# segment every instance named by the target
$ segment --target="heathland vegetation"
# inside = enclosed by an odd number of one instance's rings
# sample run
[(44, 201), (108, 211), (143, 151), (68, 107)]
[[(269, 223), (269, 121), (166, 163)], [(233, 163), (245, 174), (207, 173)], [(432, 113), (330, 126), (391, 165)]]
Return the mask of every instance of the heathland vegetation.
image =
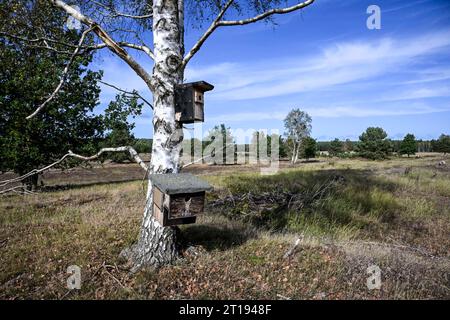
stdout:
[[(449, 167), (437, 164), (446, 158), (439, 154), (421, 154), (418, 158), (396, 157), (382, 161), (318, 157), (317, 162), (293, 164), (282, 160), (280, 173), (270, 176), (260, 176), (258, 166), (250, 165), (231, 166), (195, 164), (185, 170), (206, 178), (216, 188), (208, 197), (206, 213), (193, 225), (182, 226), (181, 231), (184, 257), (177, 264), (154, 271), (141, 271), (132, 276), (118, 258), (121, 248), (132, 243), (137, 235), (142, 214), (140, 209), (145, 200), (141, 171), (133, 164), (109, 164), (103, 167), (94, 164), (90, 169), (77, 168), (64, 172), (54, 171), (45, 173), (46, 191), (26, 196), (18, 195), (4, 196), (0, 202), (0, 249), (3, 255), (0, 270), (0, 298), (24, 298), (78, 299), (83, 298), (194, 298), (267, 298), (278, 299), (309, 298), (314, 299), (367, 298), (446, 298), (450, 293), (447, 285), (449, 280), (450, 178)], [(81, 290), (69, 291), (65, 287), (67, 266), (75, 264), (81, 266), (83, 283)], [(372, 264), (378, 265), (382, 271), (382, 285), (380, 290), (368, 290), (366, 286), (366, 267)], [(296, 243), (296, 239), (301, 239), (291, 254), (287, 255)], [(110, 182), (131, 179), (137, 181), (125, 182)]]

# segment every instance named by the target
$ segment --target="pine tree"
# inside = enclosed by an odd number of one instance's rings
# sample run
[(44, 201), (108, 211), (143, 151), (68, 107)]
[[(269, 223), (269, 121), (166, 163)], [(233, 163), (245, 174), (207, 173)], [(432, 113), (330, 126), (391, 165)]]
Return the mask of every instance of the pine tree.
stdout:
[(373, 160), (384, 159), (388, 157), (392, 151), (392, 146), (391, 141), (387, 138), (387, 134), (382, 128), (378, 127), (370, 127), (359, 137), (359, 141), (357, 145), (357, 149), (360, 156)]
[(399, 150), (399, 154), (401, 155), (406, 154), (408, 157), (415, 154), (417, 150), (417, 142), (414, 135), (412, 134), (407, 134), (401, 142), (400, 145)]
[(344, 146), (342, 142), (337, 138), (330, 142), (329, 154), (332, 156), (337, 156), (343, 152), (343, 148)]

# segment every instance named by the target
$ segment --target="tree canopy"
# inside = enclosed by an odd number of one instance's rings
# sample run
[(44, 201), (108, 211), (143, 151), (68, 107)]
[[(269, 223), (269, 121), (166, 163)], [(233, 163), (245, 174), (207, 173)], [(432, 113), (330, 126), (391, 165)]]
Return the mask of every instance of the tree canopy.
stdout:
[(401, 142), (400, 145), (399, 150), (399, 154), (401, 155), (405, 154), (409, 156), (415, 154), (417, 150), (417, 142), (415, 136), (412, 134), (407, 134)]
[(375, 160), (380, 159), (384, 159), (388, 157), (392, 150), (391, 141), (387, 138), (387, 134), (382, 128), (378, 127), (368, 127), (365, 132), (360, 135), (358, 144), (357, 145), (357, 149), (360, 156), (370, 159)]
[(344, 150), (344, 144), (337, 138), (330, 142), (329, 153), (331, 156), (337, 156), (343, 152)]
[[(135, 126), (135, 122), (131, 123), (128, 118), (131, 116), (134, 120), (136, 116), (141, 114), (143, 103), (138, 103), (138, 96), (129, 96), (125, 93), (117, 94), (115, 100), (110, 102), (108, 107), (105, 111), (104, 119), (105, 129), (107, 131), (105, 139), (102, 145), (106, 147), (133, 146), (136, 140), (132, 132)], [(122, 162), (126, 160), (131, 160), (129, 154), (125, 153), (117, 153), (110, 156), (110, 159), (116, 162)]]
[(315, 158), (316, 153), (317, 149), (317, 144), (316, 140), (311, 137), (306, 137), (302, 140), (301, 151), (301, 157), (306, 159)]
[(450, 135), (442, 134), (441, 134), (439, 138), (437, 140), (433, 140), (432, 143), (432, 147), (434, 152), (440, 152), (445, 154), (450, 153)]
[[(139, 114), (142, 105), (137, 103), (137, 95), (118, 95), (115, 101), (110, 103), (105, 116), (93, 114), (94, 109), (99, 103), (100, 88), (98, 82), (102, 76), (102, 71), (89, 71), (88, 66), (93, 59), (92, 52), (81, 55), (73, 56), (65, 50), (64, 46), (58, 47), (56, 51), (46, 49), (27, 42), (15, 42), (0, 36), (0, 170), (4, 171), (11, 170), (22, 175), (43, 165), (47, 165), (57, 160), (69, 151), (80, 154), (93, 154), (102, 146), (132, 145), (132, 137), (130, 133), (133, 127), (126, 119), (131, 114)], [(51, 10), (37, 1), (29, 7), (7, 2), (0, 4), (0, 16), (8, 20), (21, 34), (26, 35), (34, 28), (44, 28), (46, 33), (50, 34), (57, 43), (77, 43), (81, 33), (76, 30), (70, 30), (64, 27), (65, 15), (59, 11)], [(40, 113), (30, 119), (26, 119), (52, 92), (61, 81), (61, 89), (46, 106), (46, 112)], [(35, 188), (37, 181), (37, 176), (33, 176), (25, 182)], [(65, 67), (72, 58), (71, 68), (64, 74)], [(66, 161), (63, 165), (70, 166), (77, 161)], [(105, 142), (104, 133), (108, 134)], [(123, 141), (126, 136), (128, 141)]]
[[(59, 81), (66, 62), (70, 58), (66, 55), (58, 55), (53, 52), (30, 47), (14, 43), (4, 38), (0, 38), (0, 165), (1, 171), (10, 170), (22, 174), (42, 165), (50, 163), (69, 150), (82, 153), (92, 153), (103, 134), (102, 116), (93, 115), (92, 111), (97, 104), (100, 90), (97, 81), (101, 79), (102, 73), (88, 70), (87, 66), (92, 59), (90, 55), (75, 58), (72, 67), (67, 75), (64, 87), (54, 99), (49, 103), (47, 112), (39, 115), (29, 120), (25, 118), (50, 94)], [(77, 31), (63, 30), (63, 24), (59, 28), (54, 25), (54, 20), (59, 18), (59, 13), (46, 12), (46, 21), (51, 31), (61, 40), (70, 41), (77, 37)], [(6, 15), (6, 8), (2, 6), (1, 16)], [(38, 18), (42, 18), (42, 12), (35, 13)]]

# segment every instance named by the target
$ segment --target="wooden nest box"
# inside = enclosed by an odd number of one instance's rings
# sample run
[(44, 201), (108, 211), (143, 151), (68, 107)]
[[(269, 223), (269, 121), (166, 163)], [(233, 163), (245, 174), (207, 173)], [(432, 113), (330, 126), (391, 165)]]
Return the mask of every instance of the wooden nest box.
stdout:
[(185, 123), (204, 122), (204, 92), (212, 90), (214, 86), (204, 81), (197, 81), (199, 82), (188, 83), (176, 85), (175, 90), (175, 117), (178, 122)]
[(153, 216), (163, 226), (171, 226), (181, 224), (195, 223), (197, 215), (203, 213), (205, 201), (205, 192), (213, 189), (206, 181), (202, 180), (191, 174), (153, 174), (149, 176), (152, 183), (153, 201)]

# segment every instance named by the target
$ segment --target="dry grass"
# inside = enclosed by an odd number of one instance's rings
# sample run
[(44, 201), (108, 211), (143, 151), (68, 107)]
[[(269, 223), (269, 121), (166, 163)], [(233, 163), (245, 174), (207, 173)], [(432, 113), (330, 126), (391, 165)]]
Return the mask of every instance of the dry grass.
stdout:
[[(229, 176), (233, 169), (195, 166), (191, 170), (204, 176), (216, 186), (216, 192), (209, 197), (210, 202), (227, 195), (274, 190), (276, 186), (291, 190), (313, 189), (317, 182), (339, 173), (346, 182), (301, 210), (284, 210), (262, 214), (246, 202), (220, 207), (209, 207), (209, 213), (199, 218), (197, 224), (182, 227), (185, 257), (176, 264), (156, 271), (144, 271), (131, 275), (118, 262), (119, 251), (136, 240), (139, 228), (144, 199), (141, 181), (92, 185), (94, 178), (86, 186), (28, 196), (4, 197), (0, 199), (0, 299), (48, 299), (136, 299), (212, 299), (261, 299), (304, 298), (309, 299), (396, 298), (450, 298), (450, 251), (450, 173), (448, 169), (433, 167), (439, 157), (426, 157), (418, 159), (396, 159), (383, 162), (372, 162), (355, 159), (350, 160), (324, 159), (317, 163), (301, 164), (294, 167), (284, 163), (281, 175), (262, 177), (253, 172), (258, 168), (239, 167), (239, 173)], [(66, 287), (66, 268), (73, 264), (80, 265), (82, 272), (82, 290), (69, 292)], [(366, 267), (376, 263), (382, 270), (382, 290), (368, 290), (366, 286)], [(300, 233), (305, 237), (290, 259), (282, 258)], [(61, 184), (61, 177), (54, 176), (56, 184)], [(407, 167), (413, 168), (410, 173), (404, 174)]]

